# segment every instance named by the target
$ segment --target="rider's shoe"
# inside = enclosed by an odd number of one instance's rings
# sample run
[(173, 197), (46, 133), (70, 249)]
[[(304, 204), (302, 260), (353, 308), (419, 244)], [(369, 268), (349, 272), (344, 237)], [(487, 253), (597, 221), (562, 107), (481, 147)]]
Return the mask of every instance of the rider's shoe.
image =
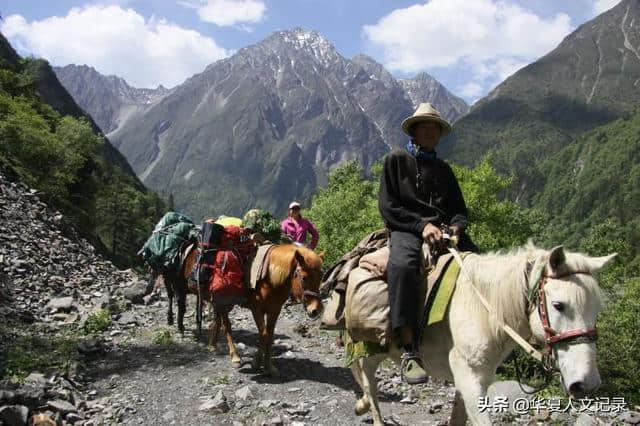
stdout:
[(401, 357), (401, 373), (404, 380), (409, 384), (413, 384), (428, 383), (428, 377), (422, 365), (422, 361), (420, 355), (414, 352), (404, 352)]

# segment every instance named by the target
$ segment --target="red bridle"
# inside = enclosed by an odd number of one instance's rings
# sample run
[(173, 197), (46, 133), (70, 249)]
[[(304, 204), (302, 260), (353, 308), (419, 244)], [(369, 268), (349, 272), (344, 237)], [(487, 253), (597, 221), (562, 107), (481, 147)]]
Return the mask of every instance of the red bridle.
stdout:
[(297, 278), (303, 291), (301, 303), (302, 302), (306, 301), (307, 297), (314, 297), (319, 299), (320, 297), (319, 293), (311, 290), (305, 287), (305, 279), (301, 272), (301, 267), (297, 266), (294, 272), (294, 278)]
[(538, 311), (545, 334), (545, 351), (547, 355), (551, 355), (553, 345), (560, 342), (567, 342), (573, 344), (589, 342), (596, 342), (598, 335), (596, 327), (592, 329), (581, 328), (560, 332), (553, 329), (550, 325), (544, 288), (548, 278), (562, 278), (570, 275), (581, 274), (592, 275), (591, 272), (579, 270), (580, 271), (572, 271), (559, 275), (551, 275), (543, 274), (540, 279), (540, 283), (533, 286), (538, 288)]

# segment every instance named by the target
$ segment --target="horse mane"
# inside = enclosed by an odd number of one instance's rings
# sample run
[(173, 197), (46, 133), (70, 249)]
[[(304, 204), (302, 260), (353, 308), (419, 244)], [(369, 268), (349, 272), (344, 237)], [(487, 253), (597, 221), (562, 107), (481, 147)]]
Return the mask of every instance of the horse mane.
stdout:
[(322, 259), (314, 251), (307, 248), (298, 246), (291, 244), (276, 245), (269, 254), (269, 273), (271, 284), (275, 286), (285, 283), (291, 276), (294, 269), (294, 259), (296, 250), (303, 257), (306, 265), (311, 269), (320, 269), (322, 265)]
[[(494, 252), (466, 257), (463, 265), (472, 279), (474, 284), (487, 300), (492, 308), (495, 321), (490, 322), (491, 332), (494, 337), (500, 340), (503, 336), (503, 330), (499, 327), (499, 322), (509, 325), (514, 329), (518, 330), (528, 323), (527, 308), (527, 298), (529, 289), (532, 271), (547, 264), (551, 252), (535, 247), (530, 240), (526, 245), (507, 252)], [(594, 300), (600, 305), (602, 299), (601, 292), (596, 280), (587, 275), (573, 275), (579, 279), (567, 278), (581, 287), (582, 291), (576, 293), (577, 308), (585, 306), (587, 300)], [(466, 307), (474, 312), (481, 311), (486, 317), (486, 310), (473, 290), (467, 285), (462, 285), (460, 291), (465, 294)], [(566, 252), (566, 262), (569, 270), (590, 270), (587, 260), (583, 254)]]

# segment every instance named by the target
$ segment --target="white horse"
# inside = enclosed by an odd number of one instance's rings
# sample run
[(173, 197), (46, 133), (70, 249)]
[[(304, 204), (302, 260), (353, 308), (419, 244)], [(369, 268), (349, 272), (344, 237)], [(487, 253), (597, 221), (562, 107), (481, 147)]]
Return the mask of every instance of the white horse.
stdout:
[[(516, 344), (504, 331), (500, 323), (508, 325), (526, 340), (532, 337), (539, 342), (547, 343), (555, 365), (560, 371), (566, 391), (573, 396), (580, 397), (595, 391), (601, 382), (596, 363), (595, 330), (596, 317), (601, 307), (601, 295), (597, 282), (592, 275), (610, 263), (617, 254), (601, 257), (590, 257), (582, 254), (565, 252), (561, 246), (548, 251), (537, 248), (530, 244), (507, 254), (493, 253), (467, 256), (463, 263), (464, 272), (459, 275), (445, 319), (425, 329), (420, 351), (429, 376), (452, 380), (456, 388), (455, 401), (450, 421), (454, 425), (464, 425), (468, 417), (474, 425), (491, 425), (489, 413), (478, 409), (479, 398), (486, 396), (488, 386), (493, 382), (496, 369), (514, 348)], [(379, 409), (375, 373), (380, 362), (389, 356), (399, 363), (401, 351), (391, 343), (389, 352), (358, 359), (352, 363), (352, 372), (364, 395), (356, 402), (355, 411), (359, 416), (371, 409), (375, 426), (383, 426), (384, 422)], [(492, 307), (492, 314), (482, 305), (472, 283)]]

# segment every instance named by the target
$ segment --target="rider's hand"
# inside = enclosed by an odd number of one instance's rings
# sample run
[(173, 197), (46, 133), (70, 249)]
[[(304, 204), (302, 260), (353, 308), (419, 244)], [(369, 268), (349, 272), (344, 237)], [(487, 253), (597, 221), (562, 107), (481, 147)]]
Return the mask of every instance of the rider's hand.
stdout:
[(431, 223), (429, 223), (423, 228), (422, 235), (423, 240), (430, 244), (434, 244), (442, 240), (442, 233), (440, 229), (436, 226)]

